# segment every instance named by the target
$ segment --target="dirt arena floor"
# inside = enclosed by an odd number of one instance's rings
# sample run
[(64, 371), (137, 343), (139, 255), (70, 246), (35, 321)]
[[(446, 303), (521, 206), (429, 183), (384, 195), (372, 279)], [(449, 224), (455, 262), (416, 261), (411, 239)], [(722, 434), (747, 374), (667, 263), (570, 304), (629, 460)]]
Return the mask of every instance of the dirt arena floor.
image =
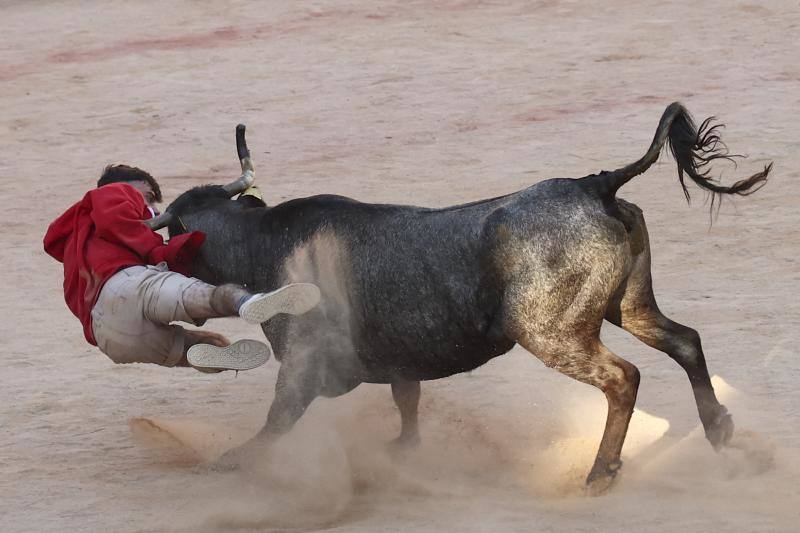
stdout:
[[(748, 2), (735, 1), (681, 2), (610, 0), (602, 8), (575, 1), (351, 1), (333, 2), (0, 2), (0, 149), (2, 269), (0, 388), (0, 531), (190, 531), (323, 529), (337, 531), (795, 531), (800, 517), (800, 373), (798, 369), (800, 253), (800, 65), (797, 54), (800, 8), (796, 1)], [(727, 124), (724, 137), (731, 149), (751, 155), (738, 166), (718, 166), (726, 183), (774, 160), (773, 180), (754, 197), (725, 201), (713, 226), (699, 190), (687, 207), (669, 155), (619, 193), (644, 208), (651, 236), (656, 294), (667, 315), (700, 331), (719, 394), (738, 424), (733, 447), (717, 455), (703, 439), (688, 381), (676, 363), (609, 325), (602, 332), (606, 344), (642, 369), (638, 406), (623, 453), (624, 470), (609, 494), (589, 498), (581, 490), (602, 432), (606, 403), (601, 393), (552, 371), (519, 347), (470, 374), (423, 384), (421, 449), (394, 459), (384, 448), (400, 427), (388, 386), (362, 386), (341, 399), (316, 401), (296, 429), (270, 454), (241, 472), (215, 474), (195, 466), (256, 433), (272, 399), (277, 363), (235, 376), (137, 365), (116, 366), (82, 340), (81, 327), (62, 302), (60, 266), (41, 251), (46, 225), (93, 185), (104, 165), (117, 161), (140, 165), (158, 177), (168, 200), (195, 184), (224, 182), (239, 174), (232, 135), (236, 122), (246, 122), (259, 180), (269, 203), (320, 193), (338, 193), (366, 201), (442, 206), (508, 193), (550, 177), (574, 177), (630, 163), (645, 152), (665, 105), (681, 99), (698, 118), (714, 115)], [(258, 329), (225, 319), (211, 325), (234, 338), (262, 335)]]

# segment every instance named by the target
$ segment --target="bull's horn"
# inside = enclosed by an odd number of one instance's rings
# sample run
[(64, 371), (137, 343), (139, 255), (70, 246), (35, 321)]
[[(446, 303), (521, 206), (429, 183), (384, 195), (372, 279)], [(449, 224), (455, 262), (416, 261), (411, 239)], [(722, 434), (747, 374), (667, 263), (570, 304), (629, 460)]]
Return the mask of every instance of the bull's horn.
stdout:
[[(250, 153), (246, 143), (245, 133), (246, 131), (246, 126), (243, 124), (238, 124), (236, 128), (236, 135), (237, 153), (240, 160), (241, 161), (245, 159), (250, 158)], [(242, 163), (242, 167), (244, 171), (244, 163)]]
[[(231, 197), (241, 193), (253, 185), (254, 181), (254, 169), (247, 146), (245, 136), (246, 125), (240, 124), (236, 128), (236, 136), (237, 152), (239, 157), (242, 170), (242, 175), (235, 181), (223, 186), (226, 193)], [(172, 221), (172, 213), (167, 211), (162, 214), (145, 221), (144, 221), (153, 231), (166, 227)]]
[(173, 217), (172, 213), (167, 211), (157, 216), (150, 219), (144, 221), (145, 224), (150, 227), (154, 231), (165, 227), (169, 225)]
[(254, 184), (254, 168), (250, 157), (250, 153), (247, 147), (245, 136), (246, 127), (243, 123), (236, 126), (236, 137), (237, 151), (242, 170), (242, 174), (239, 179), (229, 184), (224, 186), (225, 191), (232, 197), (243, 192)]

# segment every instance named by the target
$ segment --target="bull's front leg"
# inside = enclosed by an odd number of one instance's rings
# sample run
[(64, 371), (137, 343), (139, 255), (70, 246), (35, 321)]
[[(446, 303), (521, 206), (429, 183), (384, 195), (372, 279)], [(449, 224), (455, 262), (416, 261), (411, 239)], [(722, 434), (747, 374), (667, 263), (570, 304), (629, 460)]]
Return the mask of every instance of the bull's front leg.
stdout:
[(316, 368), (306, 362), (299, 365), (294, 365), (290, 362), (283, 364), (279, 371), (276, 384), (275, 395), (268, 414), (266, 423), (257, 435), (242, 445), (223, 454), (212, 466), (215, 470), (234, 470), (256, 454), (263, 453), (266, 448), (280, 436), (290, 431), (316, 397), (320, 395), (320, 386), (319, 373)]
[(405, 448), (419, 445), (420, 439), (418, 424), (418, 411), (421, 389), (419, 381), (411, 381), (401, 380), (392, 382), (391, 386), (393, 398), (400, 412), (401, 418), (401, 434), (391, 443), (393, 448)]
[(256, 438), (266, 441), (273, 440), (279, 436), (290, 431), (316, 397), (320, 395), (320, 382), (318, 373), (305, 369), (301, 371), (292, 371), (293, 364), (290, 362), (282, 365), (279, 371), (275, 391), (275, 397), (270, 407), (266, 423)]

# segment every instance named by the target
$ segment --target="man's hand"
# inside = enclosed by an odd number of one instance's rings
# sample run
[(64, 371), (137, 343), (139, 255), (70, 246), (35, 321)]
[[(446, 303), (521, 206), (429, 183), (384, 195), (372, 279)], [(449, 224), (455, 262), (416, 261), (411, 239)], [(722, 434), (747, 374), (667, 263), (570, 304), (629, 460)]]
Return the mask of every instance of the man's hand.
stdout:
[(203, 343), (204, 344), (210, 344), (219, 347), (228, 347), (231, 343), (227, 338), (221, 334), (209, 331), (197, 330), (186, 330), (186, 336), (189, 341), (187, 345), (191, 346), (191, 345)]

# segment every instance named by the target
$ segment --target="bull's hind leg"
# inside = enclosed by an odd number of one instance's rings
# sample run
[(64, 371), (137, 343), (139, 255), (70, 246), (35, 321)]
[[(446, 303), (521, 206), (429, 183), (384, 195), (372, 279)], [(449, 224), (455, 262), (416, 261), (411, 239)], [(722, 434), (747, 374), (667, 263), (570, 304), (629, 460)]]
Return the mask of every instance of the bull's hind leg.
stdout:
[(630, 258), (623, 225), (601, 218), (586, 221), (570, 222), (583, 228), (575, 237), (548, 243), (549, 235), (536, 235), (524, 246), (513, 248), (508, 258), (511, 281), (505, 290), (503, 310), (504, 329), (509, 336), (549, 366), (570, 377), (598, 388), (604, 393), (608, 406), (606, 425), (594, 464), (586, 481), (593, 491), (601, 491), (609, 486), (621, 465), (620, 456), (636, 399), (639, 382), (639, 371), (634, 365), (614, 354), (601, 343), (599, 335), (607, 305), (627, 275)]
[(711, 382), (699, 334), (693, 329), (673, 321), (662, 314), (657, 305), (649, 281), (649, 272), (645, 284), (632, 283), (634, 289), (625, 291), (621, 298), (611, 306), (607, 318), (650, 346), (667, 354), (681, 366), (687, 374), (693, 391), (699, 415), (707, 438), (717, 451), (730, 440), (734, 429), (732, 419), (727, 410), (717, 399)]
[(631, 229), (630, 238), (633, 260), (628, 277), (620, 287), (606, 310), (606, 319), (629, 332), (650, 346), (667, 354), (686, 371), (693, 390), (700, 418), (705, 430), (706, 436), (714, 448), (718, 449), (730, 440), (734, 428), (732, 420), (725, 407), (718, 403), (709, 375), (699, 336), (695, 330), (670, 320), (662, 314), (657, 305), (652, 288), (652, 282), (649, 240), (644, 219), (640, 210), (631, 204), (618, 199), (618, 206), (628, 218)]
[(620, 456), (629, 423), (633, 412), (638, 390), (640, 375), (636, 366), (614, 354), (604, 346), (596, 336), (584, 342), (575, 341), (585, 335), (585, 331), (579, 329), (571, 332), (565, 331), (564, 337), (546, 340), (527, 337), (519, 339), (520, 344), (540, 359), (548, 366), (579, 381), (595, 386), (604, 393), (608, 404), (607, 418), (604, 432), (595, 461), (586, 481), (593, 490), (600, 492), (608, 487), (622, 464)]
[(401, 420), (401, 431), (399, 436), (391, 444), (396, 447), (404, 447), (415, 446), (420, 443), (420, 438), (418, 426), (418, 408), (421, 390), (419, 381), (410, 381), (401, 380), (392, 382), (391, 386), (393, 398), (400, 412)]

